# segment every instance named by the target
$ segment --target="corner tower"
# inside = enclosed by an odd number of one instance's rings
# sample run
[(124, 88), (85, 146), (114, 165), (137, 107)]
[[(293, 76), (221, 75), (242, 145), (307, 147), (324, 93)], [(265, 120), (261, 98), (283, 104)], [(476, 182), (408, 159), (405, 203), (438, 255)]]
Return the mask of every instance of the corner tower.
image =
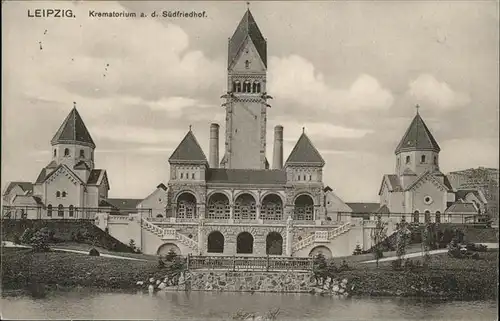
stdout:
[(229, 40), (228, 49), (228, 63), (227, 94), (221, 97), (227, 99), (223, 105), (226, 111), (225, 153), (221, 163), (221, 167), (243, 169), (265, 169), (269, 166), (265, 156), (266, 144), (267, 105), (266, 100), (271, 97), (266, 95), (267, 55), (267, 42), (260, 31), (249, 9), (247, 9), (236, 30)]
[(95, 144), (92, 138), (75, 106), (74, 106), (54, 136), (51, 141), (52, 149), (52, 160), (57, 165), (64, 164), (71, 169), (80, 169), (87, 171), (94, 169), (94, 156)]
[(396, 157), (396, 172), (400, 177), (411, 174), (414, 175), (419, 175), (426, 171), (433, 173), (435, 172), (439, 172), (439, 157), (440, 147), (418, 112), (419, 106), (417, 105), (417, 111), (415, 116), (395, 151)]

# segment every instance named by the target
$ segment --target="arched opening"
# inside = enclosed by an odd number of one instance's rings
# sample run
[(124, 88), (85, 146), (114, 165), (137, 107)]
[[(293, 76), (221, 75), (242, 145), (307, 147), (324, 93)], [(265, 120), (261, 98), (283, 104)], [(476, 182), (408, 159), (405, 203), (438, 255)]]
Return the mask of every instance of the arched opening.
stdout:
[(314, 248), (313, 248), (309, 254), (310, 257), (315, 257), (319, 254), (321, 254), (327, 259), (329, 259), (333, 257), (331, 250), (328, 247), (324, 246), (318, 246)]
[(256, 81), (253, 84), (253, 93), (260, 93), (261, 89), (261, 87), (260, 82)]
[(58, 207), (58, 215), (59, 217), (63, 217), (64, 215), (64, 209), (62, 204), (59, 204)]
[(80, 155), (80, 158), (84, 158), (85, 157), (85, 153), (83, 149), (80, 149), (79, 153), (80, 153), (79, 157)]
[(56, 197), (60, 197), (61, 195), (60, 191), (57, 191), (56, 193)]
[(170, 251), (174, 251), (177, 255), (181, 255), (181, 253), (180, 249), (176, 244), (170, 243), (165, 243), (159, 247), (157, 251), (157, 255), (162, 256), (166, 256)]
[(228, 197), (222, 193), (214, 193), (209, 197), (207, 213), (207, 219), (230, 219), (230, 206)]
[(426, 161), (426, 156), (425, 155), (421, 155), (421, 163), (425, 163)]
[(47, 215), (48, 217), (52, 217), (52, 206), (50, 203), (47, 207)]
[(411, 156), (406, 156), (406, 164), (409, 164), (411, 160), (410, 157)]
[(241, 83), (239, 81), (235, 81), (234, 83), (233, 81), (233, 92), (237, 92), (237, 93), (241, 92)]
[(297, 220), (313, 220), (314, 218), (314, 203), (312, 199), (309, 195), (301, 195), (295, 200), (294, 209), (294, 219)]
[(69, 207), (69, 217), (73, 217), (74, 215), (74, 207), (75, 206), (71, 205)]
[(162, 214), (158, 214), (157, 213), (156, 218), (163, 218), (163, 215)]
[(413, 221), (414, 223), (418, 223), (419, 221), (419, 212), (417, 209), (413, 214)]
[(53, 157), (56, 157), (57, 155), (57, 151), (55, 148), (53, 152)]
[(67, 194), (64, 190), (62, 193), (62, 196), (63, 198), (67, 196)]
[(260, 214), (260, 218), (264, 220), (281, 220), (283, 217), (283, 206), (281, 198), (275, 194), (270, 194), (265, 196), (262, 202)]
[(189, 219), (196, 218), (196, 199), (194, 195), (190, 193), (182, 193), (178, 198), (177, 200), (176, 217), (182, 219)]
[(65, 148), (64, 152), (64, 156), (69, 156), (69, 149), (67, 148)]
[(280, 233), (276, 232), (271, 232), (267, 235), (266, 240), (266, 254), (269, 255), (282, 255), (283, 249), (283, 239)]
[(437, 165), (437, 156), (434, 156), (434, 165)]
[(244, 82), (243, 87), (243, 92), (246, 93), (251, 93), (251, 85), (250, 80), (249, 82), (248, 80)]
[(426, 210), (425, 213), (425, 218), (424, 216), (425, 223), (430, 223), (431, 220), (430, 211)]
[(237, 237), (237, 253), (240, 254), (249, 254), (253, 253), (253, 241), (254, 241), (253, 237), (250, 233), (246, 232), (241, 232)]
[(435, 214), (435, 221), (436, 223), (440, 223), (441, 221), (441, 215), (440, 211), (437, 211)]
[(244, 193), (238, 196), (235, 202), (234, 209), (234, 219), (248, 219), (252, 220), (256, 219), (256, 204), (255, 200), (252, 195)]
[(224, 237), (222, 233), (218, 231), (213, 231), (208, 235), (207, 250), (208, 253), (223, 253), (224, 251)]

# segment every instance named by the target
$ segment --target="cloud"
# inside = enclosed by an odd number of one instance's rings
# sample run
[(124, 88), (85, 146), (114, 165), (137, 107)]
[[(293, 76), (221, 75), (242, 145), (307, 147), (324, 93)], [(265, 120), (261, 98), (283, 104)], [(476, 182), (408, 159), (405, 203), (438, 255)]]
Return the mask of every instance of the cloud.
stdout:
[(305, 107), (312, 108), (317, 108), (325, 110), (351, 110), (388, 109), (393, 104), (394, 99), (390, 91), (382, 87), (378, 80), (371, 76), (366, 74), (361, 74), (352, 84), (348, 89), (335, 89), (330, 87), (325, 81), (323, 74), (316, 72), (313, 64), (301, 56), (296, 55), (293, 55), (283, 58), (272, 57), (270, 62), (269, 81), (269, 91), (281, 99), (293, 101)]
[(418, 100), (426, 103), (430, 103), (437, 107), (444, 109), (450, 109), (466, 105), (466, 104), (470, 103), (470, 97), (465, 93), (455, 91), (445, 82), (438, 81), (433, 75), (427, 74), (422, 74), (409, 83), (409, 94)]
[(174, 129), (163, 129), (165, 130), (143, 127), (137, 127), (120, 125), (102, 127), (98, 126), (90, 128), (91, 133), (100, 139), (106, 139), (115, 141), (135, 143), (148, 144), (178, 143), (182, 140), (182, 131)]

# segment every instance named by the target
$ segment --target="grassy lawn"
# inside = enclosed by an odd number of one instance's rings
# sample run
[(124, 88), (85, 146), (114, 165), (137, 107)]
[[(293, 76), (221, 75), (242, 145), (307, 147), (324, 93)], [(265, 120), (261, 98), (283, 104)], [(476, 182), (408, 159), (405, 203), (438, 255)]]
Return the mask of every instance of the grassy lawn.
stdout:
[(50, 244), (50, 248), (56, 248), (65, 249), (78, 250), (88, 252), (92, 248), (96, 248), (100, 253), (104, 254), (108, 254), (118, 256), (134, 258), (148, 260), (158, 262), (158, 257), (154, 255), (141, 254), (135, 253), (117, 252), (108, 250), (101, 247), (91, 245), (82, 243), (70, 242), (63, 242), (65, 243)]
[(50, 285), (71, 286), (91, 286), (107, 288), (132, 288), (138, 280), (145, 280), (151, 275), (161, 276), (162, 272), (157, 266), (157, 261), (141, 261), (119, 260), (113, 258), (97, 257), (82, 254), (63, 252), (32, 253), (30, 249), (8, 248), (2, 248), (2, 287), (8, 289), (17, 289), (22, 288), (29, 284), (38, 283)]

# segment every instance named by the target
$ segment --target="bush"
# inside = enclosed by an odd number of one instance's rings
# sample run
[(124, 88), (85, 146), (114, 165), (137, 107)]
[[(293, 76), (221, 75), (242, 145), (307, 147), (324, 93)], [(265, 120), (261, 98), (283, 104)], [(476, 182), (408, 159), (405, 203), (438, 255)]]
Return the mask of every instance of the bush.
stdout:
[(359, 244), (357, 244), (355, 250), (353, 251), (353, 255), (359, 255), (363, 254), (362, 251), (362, 250)]
[(98, 250), (94, 248), (92, 248), (89, 252), (89, 256), (100, 256), (100, 254)]
[(177, 255), (175, 251), (172, 249), (170, 249), (165, 258), (166, 261), (168, 262), (172, 262), (176, 259)]
[(32, 250), (35, 252), (45, 252), (49, 251), (48, 240), (48, 231), (42, 228), (42, 229), (36, 232), (32, 238), (30, 243), (32, 244)]
[(14, 234), (13, 239), (13, 243), (17, 245), (19, 245), (21, 242), (21, 240), (18, 234)]
[(393, 270), (398, 271), (402, 269), (402, 260), (400, 259), (399, 259), (392, 261), (391, 264)]
[(160, 258), (159, 256), (158, 261), (158, 268), (161, 269), (165, 268), (165, 264), (161, 256)]
[(33, 237), (35, 233), (35, 231), (34, 230), (30, 228), (26, 228), (21, 236), (20, 241), (22, 243), (26, 244), (30, 244)]

